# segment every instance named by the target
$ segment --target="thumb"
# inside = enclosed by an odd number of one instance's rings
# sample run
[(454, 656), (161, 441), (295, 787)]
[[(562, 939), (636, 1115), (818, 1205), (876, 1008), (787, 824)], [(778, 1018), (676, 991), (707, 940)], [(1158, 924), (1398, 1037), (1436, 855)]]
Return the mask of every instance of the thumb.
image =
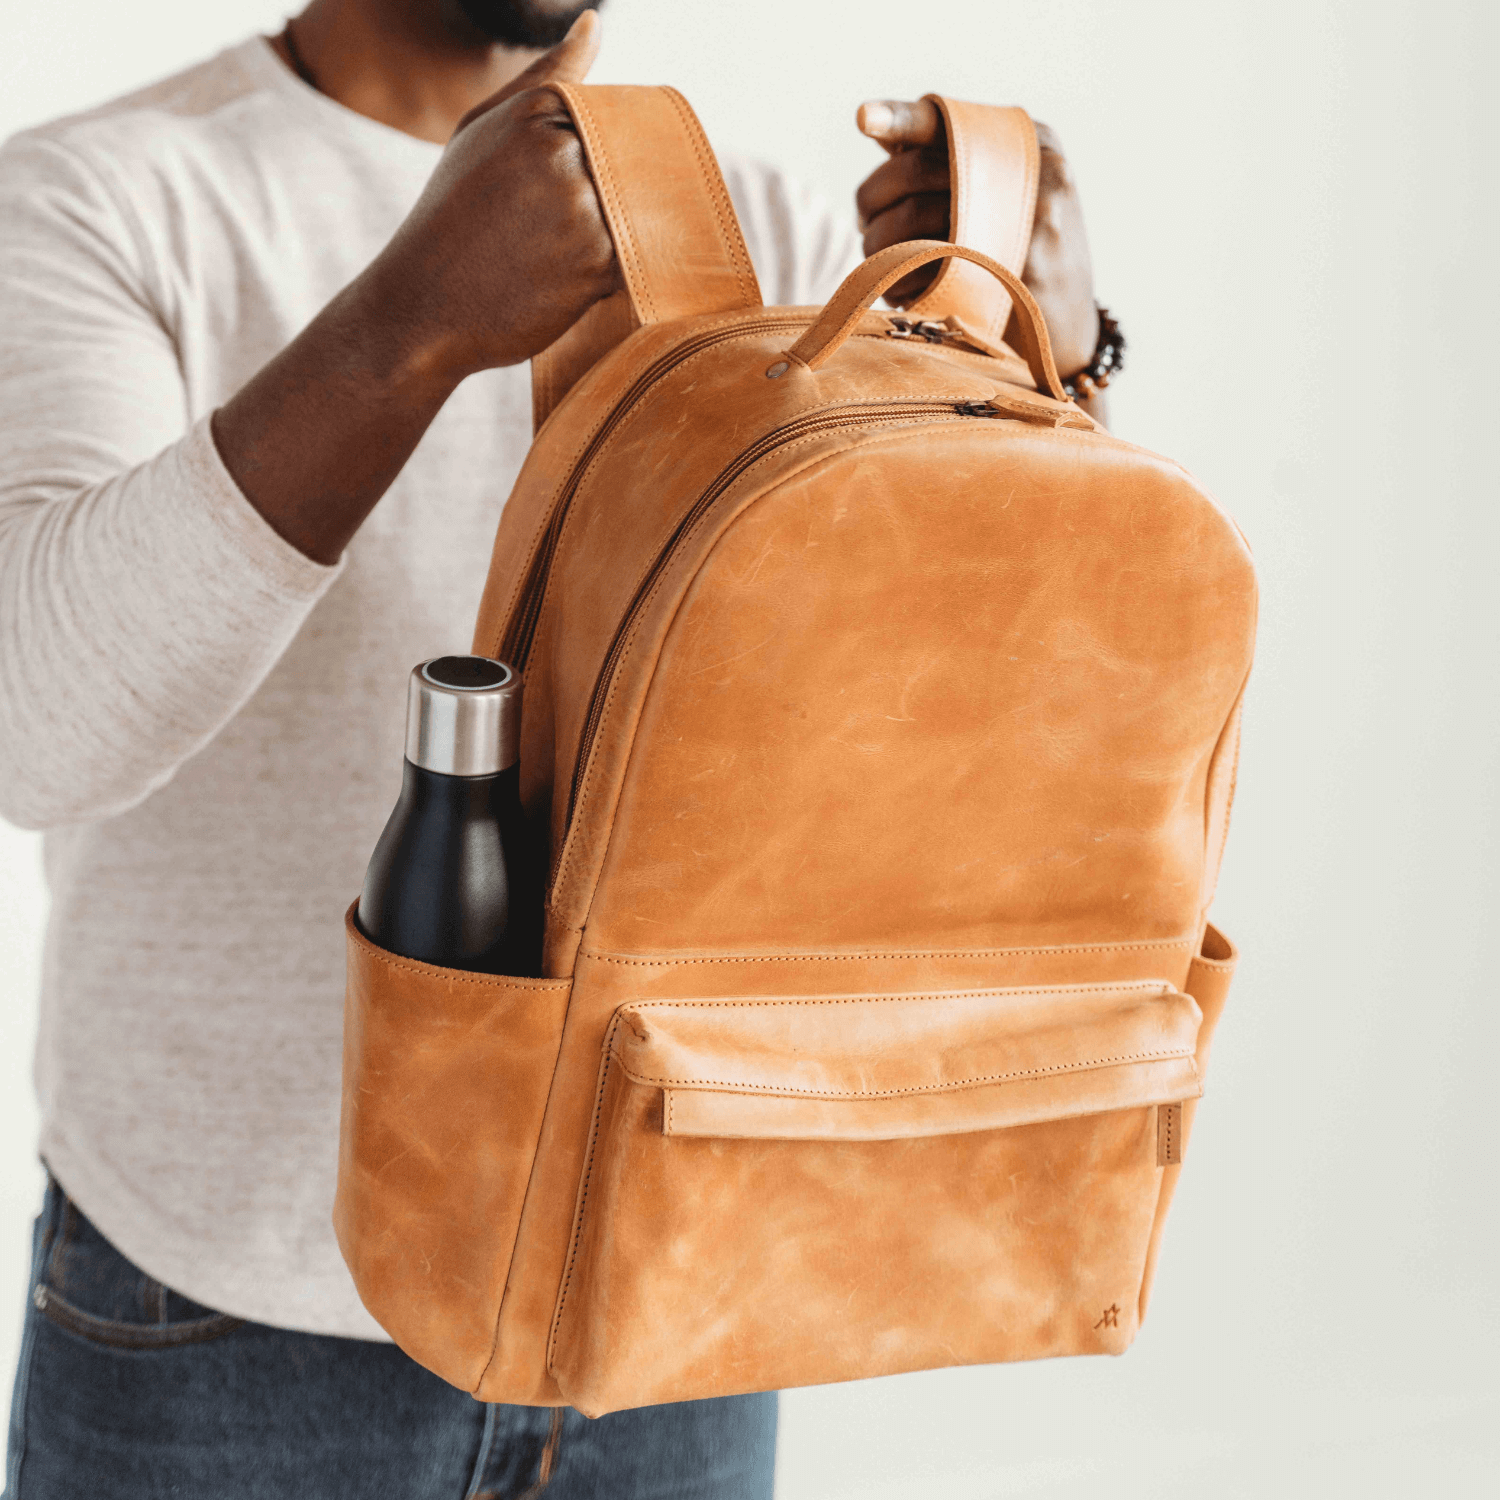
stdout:
[(932, 146), (941, 142), (945, 135), (942, 116), (934, 103), (926, 98), (915, 101), (869, 101), (861, 105), (857, 114), (857, 125), (861, 133), (878, 142), (891, 154), (910, 149)]
[(502, 93), (502, 97), (549, 81), (566, 82), (582, 82), (596, 59), (600, 44), (602, 29), (597, 11), (590, 9), (580, 14), (562, 41), (539, 57)]
[(472, 121), (515, 95), (551, 82), (582, 82), (597, 58), (602, 30), (597, 11), (590, 9), (580, 15), (561, 42), (536, 58), (523, 72), (464, 116), (458, 127), (460, 131)]

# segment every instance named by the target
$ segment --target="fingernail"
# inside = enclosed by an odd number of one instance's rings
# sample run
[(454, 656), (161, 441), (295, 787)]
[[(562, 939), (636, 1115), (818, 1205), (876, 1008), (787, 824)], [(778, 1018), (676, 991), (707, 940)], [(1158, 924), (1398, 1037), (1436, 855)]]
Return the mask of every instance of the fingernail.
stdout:
[(859, 125), (864, 134), (879, 135), (889, 132), (894, 123), (894, 115), (892, 110), (884, 103), (872, 102), (861, 105)]

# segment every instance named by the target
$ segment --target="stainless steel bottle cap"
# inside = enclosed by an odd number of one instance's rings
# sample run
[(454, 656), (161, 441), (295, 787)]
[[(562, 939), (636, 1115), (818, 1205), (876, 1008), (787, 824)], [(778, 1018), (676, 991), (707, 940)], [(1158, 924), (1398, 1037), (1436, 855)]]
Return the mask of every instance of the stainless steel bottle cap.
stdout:
[(478, 656), (444, 656), (415, 666), (410, 677), (405, 756), (412, 764), (443, 775), (476, 776), (495, 774), (515, 764), (519, 757), (519, 735), (522, 687), (520, 677), (506, 664)]

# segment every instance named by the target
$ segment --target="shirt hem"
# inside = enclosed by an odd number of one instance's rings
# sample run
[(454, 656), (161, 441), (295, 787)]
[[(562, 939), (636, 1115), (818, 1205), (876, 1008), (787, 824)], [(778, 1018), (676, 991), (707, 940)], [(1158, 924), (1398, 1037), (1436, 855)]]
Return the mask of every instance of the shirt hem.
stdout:
[(202, 1244), (179, 1248), (164, 1233), (143, 1223), (139, 1202), (130, 1202), (108, 1178), (51, 1132), (44, 1133), (40, 1154), (46, 1166), (86, 1217), (117, 1250), (149, 1276), (182, 1295), (216, 1311), (281, 1330), (377, 1343), (395, 1342), (359, 1302), (352, 1279), (300, 1274), (292, 1267), (254, 1271), (238, 1267), (205, 1265)]

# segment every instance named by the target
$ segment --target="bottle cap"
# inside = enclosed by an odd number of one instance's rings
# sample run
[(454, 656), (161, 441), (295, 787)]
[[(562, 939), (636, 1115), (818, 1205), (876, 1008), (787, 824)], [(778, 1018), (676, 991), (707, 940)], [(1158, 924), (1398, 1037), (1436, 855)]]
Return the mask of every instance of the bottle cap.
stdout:
[(442, 656), (417, 665), (410, 676), (405, 756), (414, 765), (450, 777), (492, 775), (513, 766), (518, 759), (522, 685), (519, 675), (504, 663), (477, 656)]

